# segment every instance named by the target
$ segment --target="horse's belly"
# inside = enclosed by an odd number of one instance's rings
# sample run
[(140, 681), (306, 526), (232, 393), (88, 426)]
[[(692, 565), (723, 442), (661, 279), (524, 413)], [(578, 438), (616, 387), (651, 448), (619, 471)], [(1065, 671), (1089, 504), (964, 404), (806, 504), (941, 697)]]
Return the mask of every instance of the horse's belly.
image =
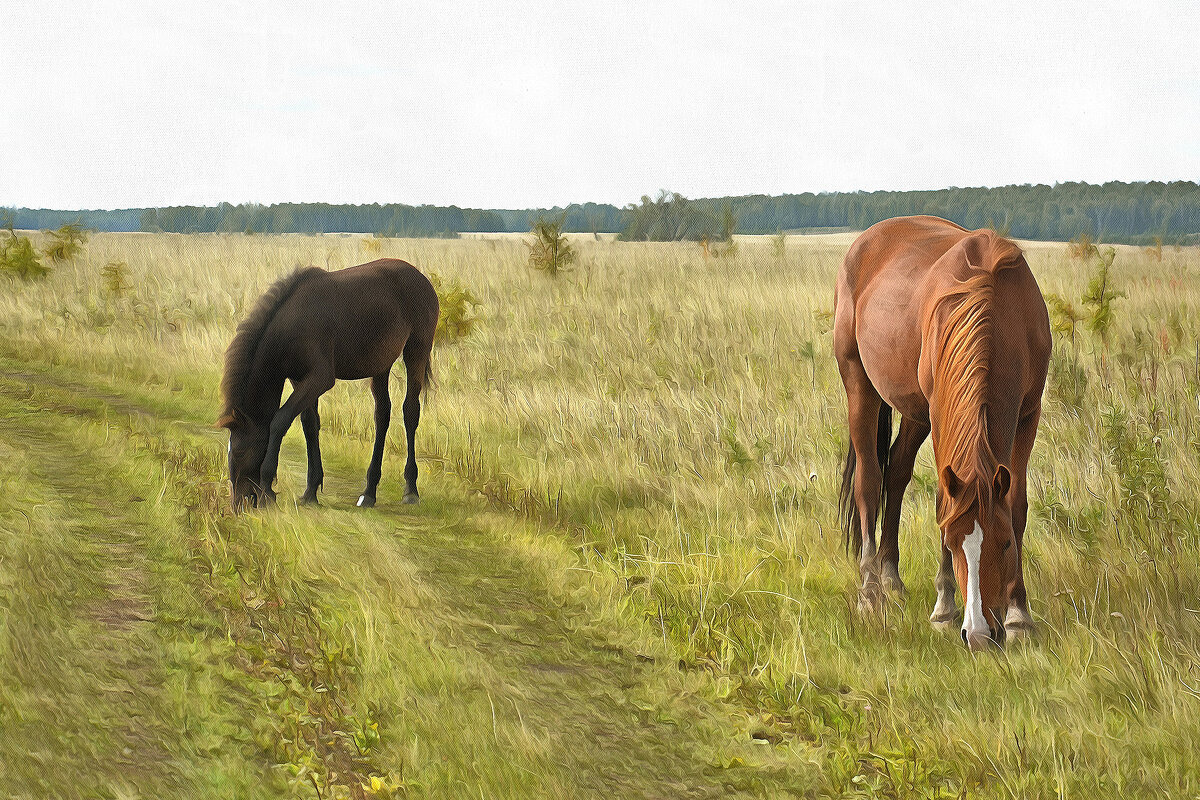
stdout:
[(856, 335), (860, 358), (864, 369), (873, 386), (887, 404), (905, 416), (918, 421), (927, 421), (929, 414), (927, 397), (921, 387), (919, 373), (922, 344), (921, 329), (909, 316), (907, 307), (889, 305), (861, 309), (858, 314)]

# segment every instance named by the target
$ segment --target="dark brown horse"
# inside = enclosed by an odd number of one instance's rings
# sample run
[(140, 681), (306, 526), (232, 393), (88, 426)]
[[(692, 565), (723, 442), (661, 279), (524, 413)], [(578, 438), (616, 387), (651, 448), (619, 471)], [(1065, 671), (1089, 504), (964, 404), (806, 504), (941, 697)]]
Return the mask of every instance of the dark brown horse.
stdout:
[[(851, 444), (843, 478), (841, 505), (847, 538), (860, 556), (861, 604), (869, 608), (880, 602), (882, 589), (904, 592), (898, 569), (898, 532), (902, 496), (911, 477), (916, 453), (931, 431), (938, 474), (937, 517), (942, 534), (942, 564), (936, 581), (937, 601), (930, 621), (941, 628), (956, 624), (955, 577), (965, 599), (962, 639), (973, 651), (1002, 641), (1006, 632), (1032, 632), (1021, 563), (1027, 513), (1026, 472), (1038, 424), (1051, 344), (1046, 305), (1021, 250), (1014, 244), (989, 230), (971, 232), (938, 217), (909, 217), (880, 222), (861, 235), (850, 248), (837, 279), (834, 348), (848, 400)], [(892, 442), (891, 409), (901, 414), (899, 433)], [(881, 542), (876, 550), (875, 525), (882, 504)]]
[[(438, 296), (428, 279), (412, 265), (396, 259), (384, 259), (330, 273), (315, 267), (298, 270), (271, 285), (241, 325), (227, 350), (221, 389), (224, 408), (218, 424), (230, 430), (229, 461), (233, 508), (237, 512), (247, 500), (253, 505), (272, 503), (281, 441), (298, 414), (301, 418), (308, 454), (307, 488), (300, 502), (315, 503), (323, 480), (319, 441), (318, 398), (338, 380), (370, 378), (375, 402), (376, 435), (365, 487), (357, 505), (374, 506), (391, 410), (389, 375), (394, 362), (403, 355), (408, 378), (403, 410), (407, 442), (404, 503), (418, 502), (415, 435), (420, 415), (420, 395), (430, 376), (430, 354), (439, 313)], [(285, 381), (291, 381), (293, 389), (286, 402), (280, 404)]]

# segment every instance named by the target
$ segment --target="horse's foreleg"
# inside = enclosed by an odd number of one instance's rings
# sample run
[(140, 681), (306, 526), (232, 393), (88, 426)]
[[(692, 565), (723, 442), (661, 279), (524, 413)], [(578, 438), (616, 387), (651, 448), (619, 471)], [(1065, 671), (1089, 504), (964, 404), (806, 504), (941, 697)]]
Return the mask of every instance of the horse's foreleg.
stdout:
[(293, 384), (293, 391), (273, 417), (270, 424), (268, 444), (265, 457), (260, 470), (260, 484), (264, 504), (274, 503), (275, 495), (272, 487), (277, 473), (279, 456), (283, 437), (296, 418), (302, 411), (315, 405), (319, 396), (333, 386), (334, 380), (331, 374), (313, 371), (303, 379)]
[(897, 438), (891, 449), (887, 471), (885, 477), (886, 487), (878, 556), (884, 589), (903, 595), (904, 585), (898, 573), (898, 535), (903, 497), (912, 476), (914, 463), (917, 453), (930, 432), (928, 425), (902, 418)]
[(935, 580), (937, 595), (934, 609), (929, 619), (934, 627), (943, 630), (957, 630), (961, 617), (955, 603), (955, 594), (957, 586), (953, 568), (952, 554), (950, 550), (941, 545), (941, 564)]
[(382, 463), (387, 432), (389, 428), (392, 408), (389, 387), (390, 371), (372, 378), (371, 387), (375, 402), (375, 417), (376, 433), (372, 458), (368, 467), (366, 478), (366, 486), (356, 505), (362, 507), (371, 507), (375, 505), (377, 488), (382, 472)]
[(317, 491), (321, 488), (323, 481), (323, 469), (320, 450), (319, 439), (320, 419), (316, 403), (311, 407), (301, 412), (301, 422), (306, 441), (308, 469), (306, 490), (300, 500), (301, 504), (317, 504)]
[(403, 405), (403, 413), (407, 444), (407, 458), (404, 472), (405, 486), (404, 503), (414, 504), (419, 501), (417, 486), (418, 470), (415, 453), (415, 438), (421, 412), (421, 404), (420, 395), (425, 383), (426, 373), (430, 355), (430, 346), (423, 345), (411, 339), (404, 353), (406, 369), (406, 395)]
[(1013, 478), (1012, 489), (1012, 522), (1017, 551), (1017, 564), (1016, 577), (1011, 590), (1008, 610), (1004, 622), (1006, 632), (1016, 637), (1032, 634), (1034, 630), (1034, 621), (1028, 609), (1027, 597), (1023, 577), (1023, 537), (1027, 522), (1028, 505), (1027, 492), (1027, 470), (1040, 416), (1040, 408), (1021, 420), (1018, 424), (1014, 445), (1012, 470)]

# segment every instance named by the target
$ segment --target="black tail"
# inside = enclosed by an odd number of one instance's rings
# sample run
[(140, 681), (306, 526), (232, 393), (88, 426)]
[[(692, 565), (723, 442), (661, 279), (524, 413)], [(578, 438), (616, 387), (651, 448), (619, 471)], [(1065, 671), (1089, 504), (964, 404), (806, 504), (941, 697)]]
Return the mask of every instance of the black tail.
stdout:
[[(852, 443), (848, 449), (839, 496), (839, 512), (847, 551), (853, 550), (856, 557), (861, 555), (862, 541), (861, 528), (858, 509), (854, 497), (854, 479), (856, 464), (856, 456)], [(882, 510), (886, 497), (887, 474), (892, 436), (892, 408), (885, 403), (881, 403), (878, 420), (877, 449), (876, 453), (883, 477), (879, 507)]]

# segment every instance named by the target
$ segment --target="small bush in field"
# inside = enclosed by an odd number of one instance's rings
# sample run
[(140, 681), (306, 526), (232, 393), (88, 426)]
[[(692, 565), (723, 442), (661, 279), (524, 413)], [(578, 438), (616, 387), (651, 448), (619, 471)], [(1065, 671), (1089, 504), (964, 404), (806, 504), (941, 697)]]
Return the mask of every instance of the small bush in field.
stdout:
[(562, 271), (566, 271), (575, 260), (577, 254), (562, 232), (565, 219), (565, 214), (557, 219), (538, 218), (531, 231), (535, 238), (532, 242), (525, 242), (529, 252), (528, 265), (553, 277)]
[(1114, 289), (1111, 274), (1111, 268), (1116, 256), (1115, 248), (1108, 247), (1101, 255), (1097, 271), (1093, 275), (1081, 301), (1090, 308), (1087, 326), (1100, 339), (1102, 344), (1107, 348), (1114, 319), (1112, 304), (1114, 300), (1126, 296), (1124, 292)]
[(1044, 297), (1049, 308), (1052, 327), (1055, 332), (1067, 335), (1073, 352), (1075, 348), (1075, 334), (1078, 323), (1083, 320), (1083, 316), (1070, 301), (1055, 293), (1050, 293)]
[(1087, 260), (1094, 256), (1098, 255), (1098, 249), (1092, 240), (1091, 236), (1085, 233), (1069, 241), (1068, 246), (1068, 252), (1071, 258), (1076, 259)]
[(111, 296), (117, 298), (125, 296), (132, 288), (129, 282), (129, 266), (123, 261), (115, 260), (109, 262), (101, 269), (102, 284), (106, 293)]
[(441, 343), (450, 342), (465, 338), (474, 331), (479, 321), (477, 312), (482, 303), (474, 294), (457, 280), (445, 280), (435, 273), (430, 273), (429, 278), (437, 293), (440, 305), (440, 314), (435, 333), (435, 342)]
[(0, 273), (7, 273), (26, 280), (44, 277), (51, 271), (49, 267), (42, 264), (29, 238), (17, 235), (11, 227), (0, 232)]
[(53, 262), (58, 263), (70, 260), (80, 253), (89, 236), (89, 232), (78, 222), (65, 224), (55, 231), (46, 231), (51, 240), (43, 247), (43, 254)]

